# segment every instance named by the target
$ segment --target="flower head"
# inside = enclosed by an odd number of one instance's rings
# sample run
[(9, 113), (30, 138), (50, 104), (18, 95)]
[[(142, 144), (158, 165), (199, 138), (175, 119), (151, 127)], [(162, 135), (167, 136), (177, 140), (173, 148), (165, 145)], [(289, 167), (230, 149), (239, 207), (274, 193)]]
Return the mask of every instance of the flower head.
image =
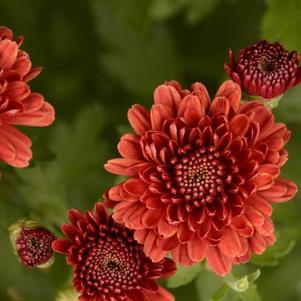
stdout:
[(32, 154), (30, 149), (31, 145), (31, 140), (13, 126), (16, 125), (39, 126), (46, 126), (52, 123), (54, 119), (54, 109), (49, 103), (45, 101), (42, 95), (37, 93), (31, 92), (28, 82), (34, 78), (41, 72), (41, 68), (32, 68), (30, 57), (26, 52), (20, 49), (23, 39), (21, 36), (14, 40), (12, 31), (6, 27), (0, 27), (0, 137), (1, 141), (0, 154), (0, 161), (15, 167), (23, 167), (27, 166)]
[(237, 59), (236, 60), (230, 48), (229, 53), (229, 63), (225, 65), (225, 71), (233, 80), (239, 84), (246, 93), (252, 96), (259, 96), (265, 99), (269, 100), (281, 95), (290, 88), (293, 87), (301, 81), (301, 76), (300, 55), (295, 51), (289, 52), (283, 48), (283, 46), (278, 43), (270, 43), (264, 40), (262, 40), (243, 49), (239, 50)]
[(30, 268), (34, 267), (43, 268), (49, 267), (54, 261), (53, 252), (51, 245), (55, 238), (55, 237), (52, 233), (35, 222), (31, 221), (20, 220), (16, 223), (10, 227), (10, 236), (11, 240), (14, 250), (22, 264), (27, 267)]
[(155, 264), (143, 253), (143, 246), (139, 244), (134, 240), (132, 231), (114, 222), (111, 216), (108, 216), (105, 208), (101, 203), (97, 203), (95, 207), (95, 213), (88, 211), (84, 214), (74, 209), (70, 210), (68, 215), (71, 224), (66, 224), (62, 226), (62, 230), (67, 239), (59, 239), (53, 242), (53, 249), (58, 252), (67, 255), (67, 263), (73, 266), (74, 278), (73, 282), (76, 290), (81, 294), (80, 301), (151, 301), (169, 301), (174, 300), (172, 295), (156, 284), (155, 280), (173, 274), (176, 268), (174, 262), (169, 259), (163, 259)]
[(111, 173), (130, 177), (126, 181), (108, 190), (105, 195), (106, 205), (113, 208), (113, 217), (115, 221), (135, 230), (135, 238), (144, 245), (145, 253), (155, 261), (161, 260), (170, 251), (175, 261), (187, 265), (200, 261), (205, 258), (216, 273), (222, 275), (230, 271), (232, 263), (246, 262), (253, 252), (260, 254), (275, 240), (273, 223), (271, 219), (272, 203), (287, 201), (295, 195), (297, 189), (294, 183), (279, 177), (280, 169), (287, 159), (287, 151), (283, 148), (291, 135), (284, 124), (276, 123), (270, 110), (260, 103), (253, 101), (241, 104), (241, 91), (239, 85), (231, 81), (227, 81), (221, 85), (212, 103), (204, 86), (198, 82), (192, 85), (191, 91), (183, 90), (178, 83), (172, 82), (157, 87), (154, 93), (154, 104), (150, 111), (140, 105), (135, 105), (128, 111), (128, 120), (136, 133), (125, 133), (117, 147), (122, 158), (110, 160), (104, 167)]

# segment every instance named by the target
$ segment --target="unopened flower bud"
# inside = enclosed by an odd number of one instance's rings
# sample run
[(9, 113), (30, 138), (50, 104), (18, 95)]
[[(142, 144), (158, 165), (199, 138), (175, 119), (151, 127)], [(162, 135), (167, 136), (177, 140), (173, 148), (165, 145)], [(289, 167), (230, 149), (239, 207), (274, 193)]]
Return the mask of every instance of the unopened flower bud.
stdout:
[(25, 266), (29, 268), (35, 267), (42, 268), (47, 268), (52, 264), (54, 260), (53, 251), (51, 245), (55, 237), (52, 233), (38, 224), (37, 222), (28, 220), (20, 220), (9, 228), (11, 242), (13, 246), (15, 254), (17, 255), (21, 263)]

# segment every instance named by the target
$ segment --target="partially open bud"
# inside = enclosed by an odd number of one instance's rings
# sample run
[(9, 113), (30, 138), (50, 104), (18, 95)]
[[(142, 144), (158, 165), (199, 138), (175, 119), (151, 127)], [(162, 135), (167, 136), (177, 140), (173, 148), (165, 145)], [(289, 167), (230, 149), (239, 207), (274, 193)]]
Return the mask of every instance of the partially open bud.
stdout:
[(283, 46), (278, 43), (271, 43), (263, 40), (238, 51), (237, 58), (230, 49), (228, 54), (229, 62), (225, 64), (225, 71), (235, 82), (239, 84), (244, 92), (250, 96), (260, 97), (263, 102), (274, 102), (267, 105), (271, 107), (271, 108), (276, 107), (282, 95), (289, 89), (301, 82), (301, 72), (300, 57), (297, 51), (288, 52)]
[(51, 232), (44, 228), (40, 226), (37, 222), (23, 219), (18, 221), (9, 228), (11, 242), (13, 246), (15, 254), (18, 256), (20, 262), (25, 266), (29, 268), (35, 267), (42, 268), (47, 268), (53, 263), (54, 259), (53, 253), (51, 245), (55, 237)]

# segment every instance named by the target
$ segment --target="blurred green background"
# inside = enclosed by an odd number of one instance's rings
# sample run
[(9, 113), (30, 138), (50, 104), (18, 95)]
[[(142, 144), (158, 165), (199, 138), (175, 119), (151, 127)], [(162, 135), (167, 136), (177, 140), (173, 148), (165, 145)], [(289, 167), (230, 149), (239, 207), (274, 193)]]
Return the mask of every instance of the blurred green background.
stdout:
[[(288, 49), (301, 51), (301, 0), (256, 0), (250, 1), (234, 0), (27, 0), (10, 0), (0, 2), (0, 23), (13, 29), (16, 35), (24, 35), (26, 39), (22, 48), (30, 53), (34, 66), (44, 65), (44, 72), (31, 84), (34, 91), (42, 92), (56, 108), (57, 118), (53, 127), (38, 129), (24, 129), (33, 140), (34, 157), (30, 168), (19, 170), (1, 165), (2, 178), (0, 184), (0, 301), (55, 301), (60, 290), (69, 285), (70, 271), (62, 256), (57, 256), (55, 265), (48, 271), (27, 270), (20, 266), (12, 251), (5, 228), (22, 216), (34, 218), (57, 233), (59, 224), (65, 221), (67, 209), (71, 207), (82, 209), (91, 208), (101, 195), (116, 179), (105, 172), (102, 167), (103, 163), (116, 155), (116, 147), (119, 135), (127, 129), (126, 112), (130, 105), (136, 102), (151, 106), (153, 89), (165, 80), (177, 79), (187, 88), (193, 81), (202, 81), (212, 94), (226, 77), (223, 68), (228, 47), (236, 50), (256, 41), (262, 37), (282, 42)], [(260, 258), (254, 258), (253, 263), (239, 269), (237, 273), (247, 273), (259, 266), (262, 274), (247, 291), (241, 293), (223, 284), (230, 281), (220, 279), (205, 271), (194, 267), (188, 271), (180, 271), (178, 276), (168, 284), (172, 288), (177, 301), (185, 300), (194, 301), (221, 300), (226, 293), (224, 300), (267, 301), (301, 301), (301, 212), (300, 195), (293, 201), (275, 206), (274, 214), (280, 240), (277, 245)], [(283, 173), (301, 185), (301, 116), (301, 85), (286, 94), (276, 111), (277, 119), (286, 122), (293, 132), (293, 136), (288, 146), (290, 158)]]

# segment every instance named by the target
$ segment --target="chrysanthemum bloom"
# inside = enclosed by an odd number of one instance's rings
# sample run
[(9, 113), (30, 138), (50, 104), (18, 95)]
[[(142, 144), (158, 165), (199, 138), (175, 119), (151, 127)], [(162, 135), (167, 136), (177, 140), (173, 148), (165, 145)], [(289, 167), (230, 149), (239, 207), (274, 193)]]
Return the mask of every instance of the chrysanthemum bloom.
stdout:
[(0, 27), (0, 141), (0, 161), (4, 162), (15, 167), (23, 167), (27, 166), (32, 154), (30, 149), (31, 145), (31, 140), (26, 136), (14, 127), (14, 125), (41, 126), (46, 126), (52, 123), (54, 119), (54, 109), (49, 103), (45, 101), (42, 95), (37, 93), (31, 92), (28, 82), (34, 78), (41, 72), (41, 68), (33, 68), (28, 54), (19, 48), (24, 40), (21, 36), (14, 41), (12, 31), (5, 27)]
[(251, 45), (244, 49), (239, 50), (237, 59), (236, 60), (230, 48), (228, 53), (229, 59), (229, 63), (225, 65), (225, 71), (233, 80), (241, 86), (243, 91), (252, 96), (259, 96), (267, 100), (269, 100), (281, 95), (290, 88), (301, 82), (301, 74), (300, 57), (297, 51), (288, 52), (278, 43), (270, 43), (264, 40), (263, 40)]
[(287, 159), (287, 151), (283, 148), (291, 135), (284, 124), (276, 123), (270, 110), (260, 103), (253, 101), (241, 104), (241, 91), (239, 85), (231, 81), (226, 81), (221, 86), (211, 103), (205, 87), (199, 83), (192, 84), (191, 91), (182, 90), (178, 83), (173, 82), (157, 87), (154, 93), (154, 104), (149, 112), (142, 105), (135, 105), (128, 111), (128, 119), (136, 134), (125, 134), (117, 147), (122, 158), (110, 160), (104, 167), (111, 173), (131, 177), (124, 182), (108, 190), (105, 196), (107, 206), (114, 208), (113, 217), (115, 221), (135, 230), (135, 238), (144, 245), (145, 253), (155, 261), (160, 261), (170, 250), (175, 261), (185, 265), (200, 261), (205, 257), (216, 274), (224, 275), (230, 271), (232, 263), (239, 263), (248, 261), (252, 252), (260, 254), (275, 241), (273, 224), (271, 220), (272, 208), (271, 203), (289, 201), (295, 194), (297, 189), (294, 183), (279, 177), (280, 169)]
[(58, 252), (67, 255), (67, 263), (73, 266), (74, 278), (73, 282), (75, 288), (81, 295), (79, 299), (83, 301), (167, 301), (174, 300), (173, 296), (161, 287), (156, 284), (155, 280), (164, 277), (172, 275), (176, 269), (174, 262), (169, 259), (163, 259), (154, 264), (143, 252), (143, 247), (134, 240), (132, 231), (114, 222), (111, 216), (108, 215), (103, 204), (97, 203), (95, 206), (95, 213), (88, 211), (84, 214), (74, 209), (70, 210), (68, 215), (71, 224), (66, 224), (62, 226), (62, 231), (65, 235), (67, 239), (59, 239), (53, 242), (53, 249)]
[(53, 251), (51, 245), (55, 238), (55, 237), (52, 233), (35, 222), (31, 221), (20, 220), (16, 223), (10, 227), (10, 236), (14, 251), (23, 265), (29, 268), (36, 267), (40, 268), (44, 268), (48, 267), (52, 264), (54, 260)]

